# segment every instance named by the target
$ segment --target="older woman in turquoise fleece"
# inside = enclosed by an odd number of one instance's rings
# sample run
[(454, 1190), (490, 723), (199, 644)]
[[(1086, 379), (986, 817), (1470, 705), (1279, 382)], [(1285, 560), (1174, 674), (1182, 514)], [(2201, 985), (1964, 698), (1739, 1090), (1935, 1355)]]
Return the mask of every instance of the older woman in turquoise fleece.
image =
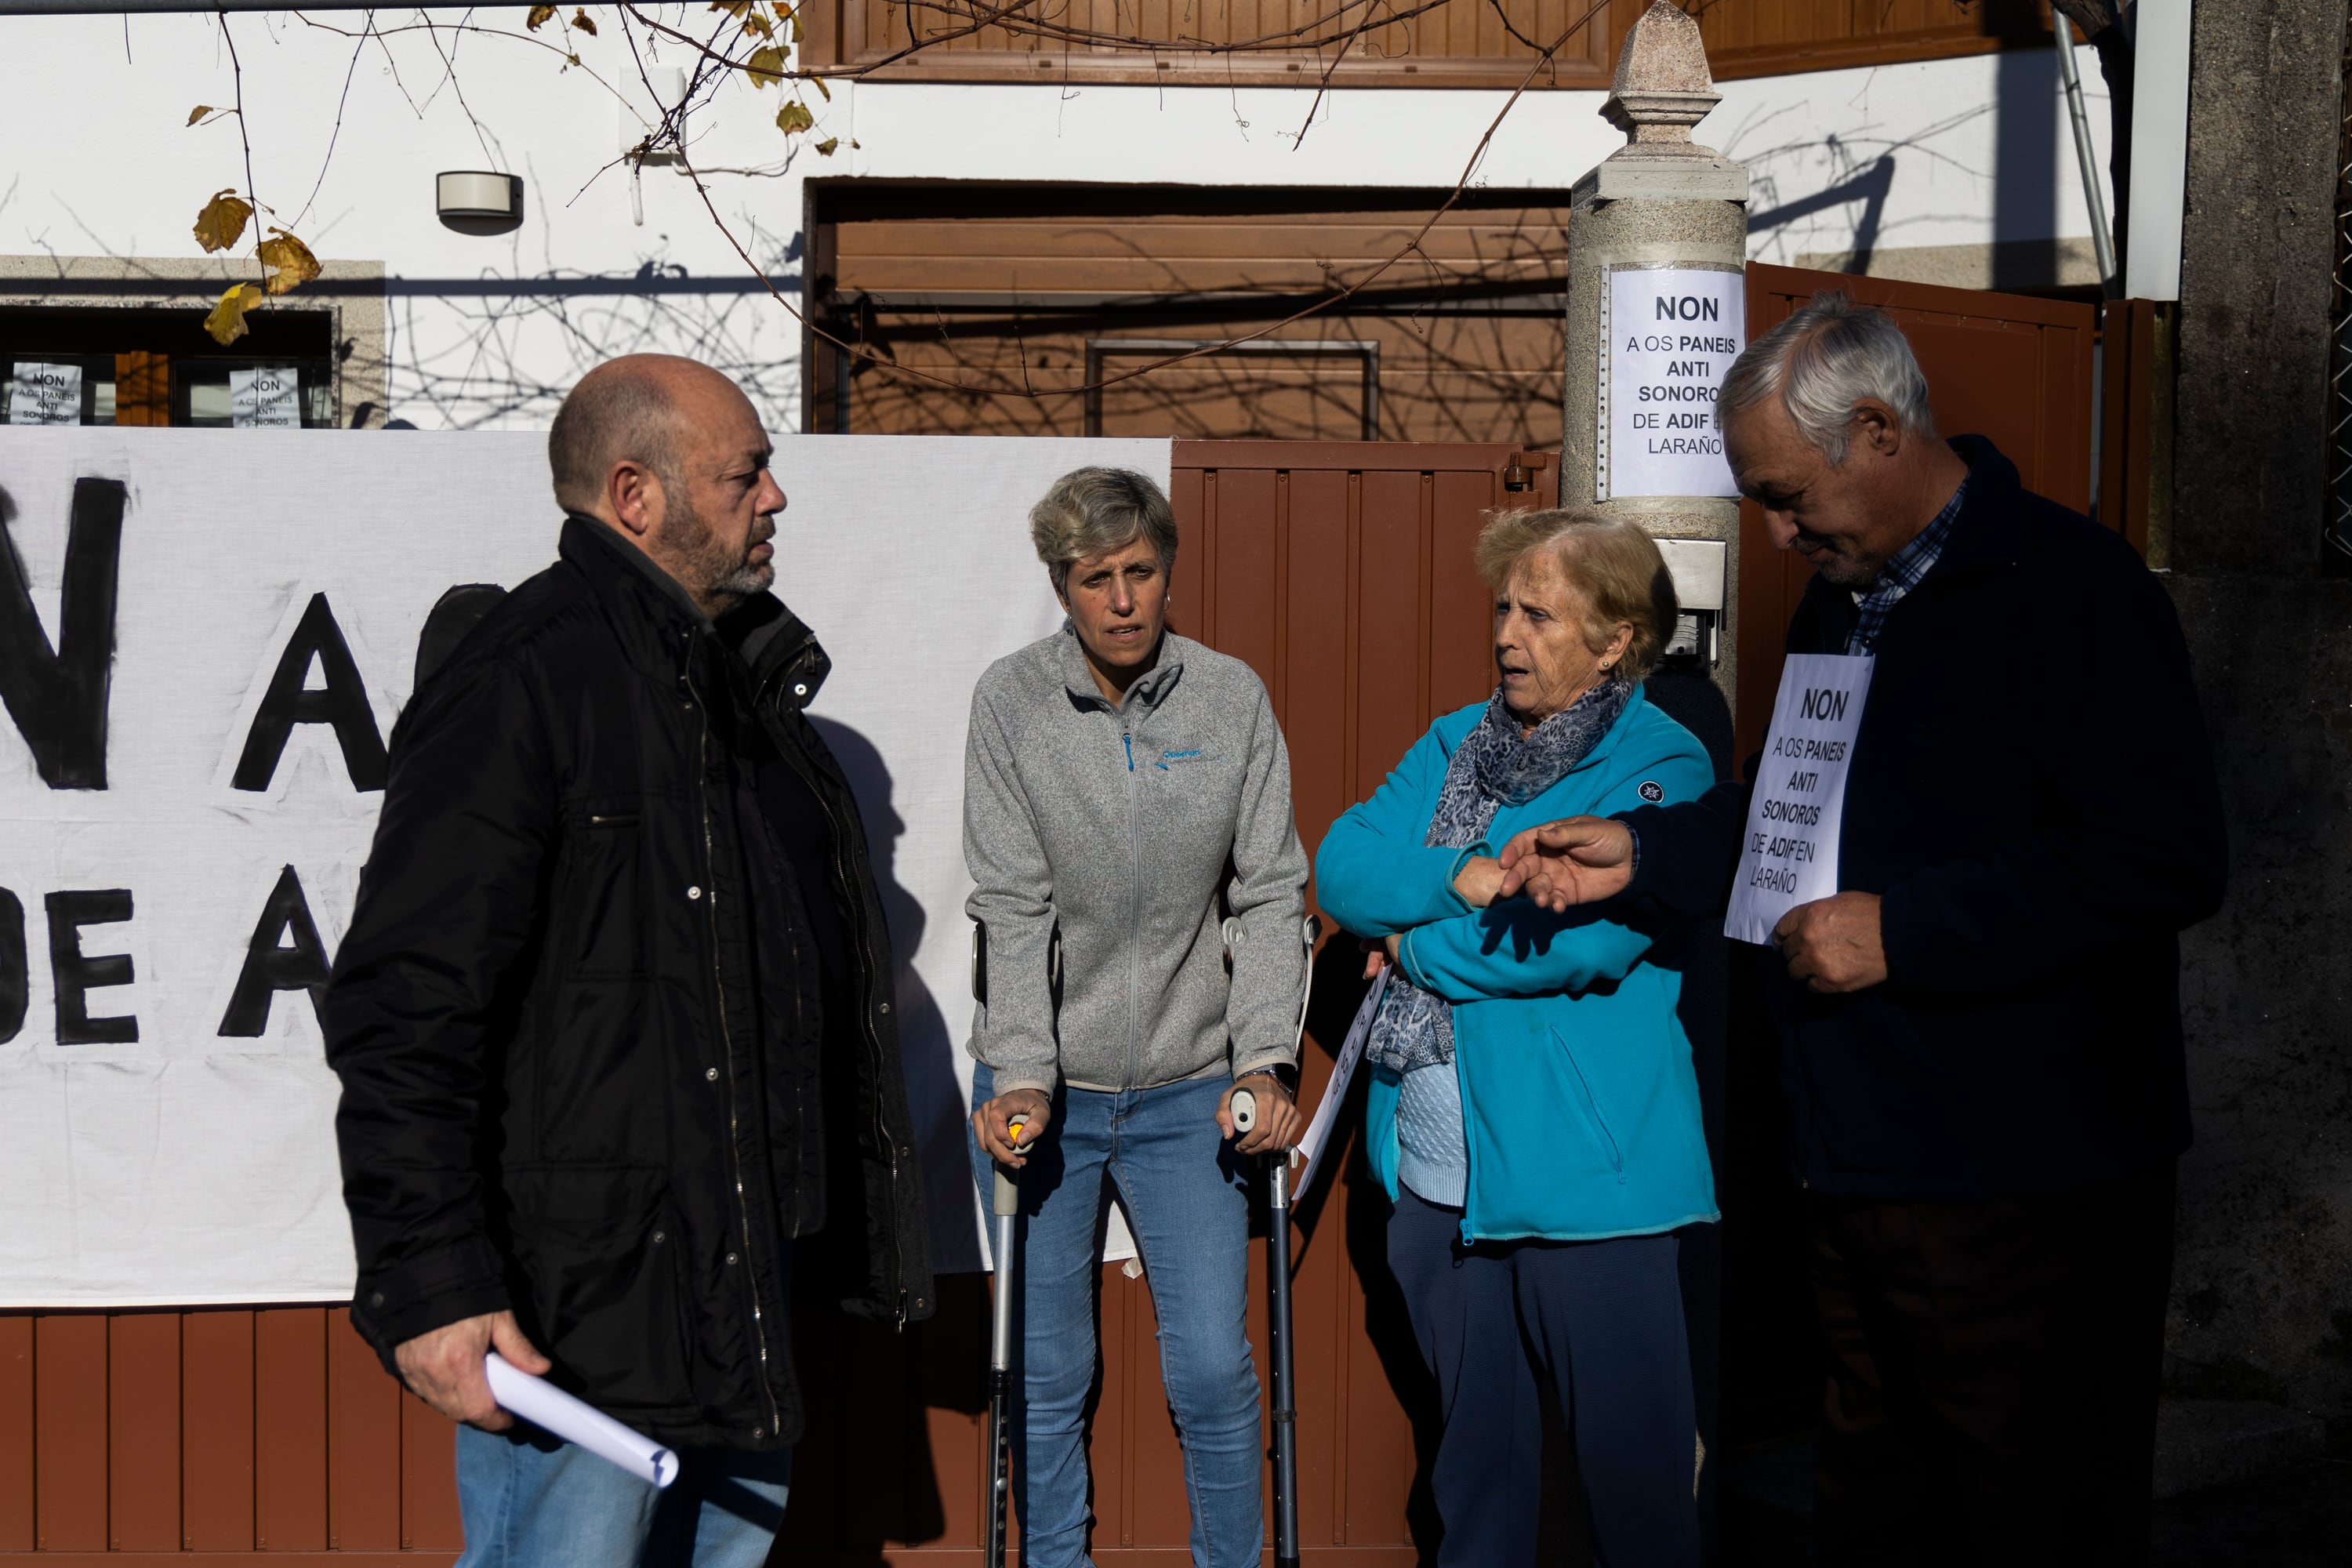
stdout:
[(1441, 1398), (1442, 1430), (1431, 1476), (1444, 1531), (1439, 1564), (1532, 1565), (1539, 1488), (1539, 1379), (1554, 1387), (1572, 1436), (1599, 1563), (1654, 1568), (1697, 1563), (1696, 1426), (1677, 1267), (1677, 1228), (1717, 1218), (1690, 1047), (1678, 1020), (1680, 933), (1601, 906), (1554, 916), (1523, 899), (1498, 900), (1496, 849), (1524, 826), (1697, 797), (1715, 782), (1701, 744), (1642, 694), (1675, 616), (1671, 583), (1656, 546), (1638, 526), (1576, 509), (1498, 517), (1478, 540), (1477, 566), (1495, 595), (1497, 689), (1489, 700), (1440, 718), (1370, 799), (1344, 814), (1321, 844), (1316, 868), (1320, 906), (1395, 970), (1368, 1044), (1370, 1162), (1391, 1200), (1388, 1257)]

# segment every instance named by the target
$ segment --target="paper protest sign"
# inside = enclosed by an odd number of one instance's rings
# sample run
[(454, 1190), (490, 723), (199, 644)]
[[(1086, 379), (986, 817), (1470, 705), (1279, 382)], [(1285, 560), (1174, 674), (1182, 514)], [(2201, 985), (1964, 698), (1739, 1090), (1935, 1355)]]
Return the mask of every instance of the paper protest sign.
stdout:
[(1856, 733), (1863, 716), (1874, 660), (1867, 656), (1790, 655), (1784, 666), (1769, 736), (1753, 787), (1738, 874), (1733, 890), (1724, 933), (1734, 940), (1767, 944), (1776, 924), (1794, 906), (1828, 897), (1839, 890), (1839, 850), (1843, 802)]
[(1386, 991), (1393, 970), (1384, 966), (1367, 992), (1335, 1062), (1334, 1068), (1316, 1112), (1297, 1152), (1302, 1162), (1293, 1188), (1294, 1201), (1307, 1194), (1318, 1169), (1319, 1157), (1328, 1142)]
[(228, 374), (234, 428), (299, 428), (301, 424), (298, 371), (289, 365), (232, 369)]
[(8, 384), (8, 424), (32, 426), (79, 425), (83, 372), (80, 364), (43, 363), (20, 360), (15, 363)]
[(1608, 272), (1601, 297), (1595, 499), (1658, 496), (1729, 497), (1736, 494), (1717, 416), (1717, 398), (1723, 379), (1745, 345), (1743, 275), (1739, 271), (1696, 268), (1619, 267)]

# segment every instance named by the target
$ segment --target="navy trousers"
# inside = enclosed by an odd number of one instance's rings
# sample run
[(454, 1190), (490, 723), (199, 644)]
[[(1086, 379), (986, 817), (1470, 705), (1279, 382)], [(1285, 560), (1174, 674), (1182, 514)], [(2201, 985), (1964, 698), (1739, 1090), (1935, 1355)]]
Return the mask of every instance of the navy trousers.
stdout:
[(1574, 1242), (1462, 1243), (1459, 1209), (1433, 1205), (1402, 1188), (1388, 1226), (1389, 1265), (1400, 1286), (1423, 1360), (1437, 1384), (1442, 1428), (1430, 1475), (1444, 1534), (1437, 1559), (1441, 1568), (1529, 1568), (1534, 1563), (1540, 1484), (1540, 1388), (1550, 1385), (1574, 1444), (1596, 1561), (1603, 1568), (1696, 1568), (1701, 1554), (1696, 1496), (1697, 1426), (1673, 1235)]

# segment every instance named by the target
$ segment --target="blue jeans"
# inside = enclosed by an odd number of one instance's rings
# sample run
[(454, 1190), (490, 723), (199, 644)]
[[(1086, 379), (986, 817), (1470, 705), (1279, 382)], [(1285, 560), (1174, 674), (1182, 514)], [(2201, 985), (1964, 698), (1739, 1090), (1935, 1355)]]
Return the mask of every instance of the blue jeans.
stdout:
[(457, 1470), (466, 1546), (457, 1568), (759, 1568), (765, 1562), (787, 1499), (791, 1450), (747, 1454), (718, 1449), (681, 1450), (681, 1474), (669, 1489), (660, 1490), (595, 1456), (518, 1423), (519, 1438), (460, 1426), (457, 1444)]
[[(1256, 1568), (1264, 1539), (1259, 1385), (1244, 1326), (1250, 1190), (1243, 1160), (1220, 1135), (1213, 1114), (1228, 1080), (1219, 1077), (1113, 1094), (1070, 1089), (1056, 1092), (1054, 1119), (1022, 1173), (1016, 1371), (1021, 1397), (1013, 1423), (1014, 1489), (1025, 1568), (1089, 1566), (1085, 1409), (1098, 1354), (1093, 1300), (1109, 1184), (1115, 1184), (1136, 1236), (1157, 1316), (1164, 1385), (1179, 1428), (1192, 1520), (1191, 1550), (1195, 1568)], [(992, 1097), (990, 1068), (975, 1064), (974, 1106)], [(973, 1171), (985, 1198), (992, 1173), (972, 1142)]]

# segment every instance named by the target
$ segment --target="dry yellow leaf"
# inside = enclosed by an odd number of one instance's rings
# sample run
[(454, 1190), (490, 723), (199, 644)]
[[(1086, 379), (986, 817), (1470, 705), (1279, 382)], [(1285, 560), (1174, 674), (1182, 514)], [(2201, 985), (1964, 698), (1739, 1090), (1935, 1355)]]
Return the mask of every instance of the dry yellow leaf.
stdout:
[(792, 17), (791, 43), (799, 44), (803, 40), (804, 31), (799, 16), (795, 13)]
[(583, 9), (576, 8), (571, 25), (573, 28), (583, 32), (592, 37), (597, 36), (597, 28), (592, 18), (587, 16)]
[(205, 117), (215, 111), (212, 106), (200, 104), (191, 110), (185, 123), (189, 126), (193, 126)]
[(526, 20), (526, 28), (534, 32), (556, 16), (556, 7), (551, 5), (541, 4), (532, 5), (529, 10)]
[(813, 116), (803, 104), (796, 100), (784, 104), (776, 117), (776, 123), (779, 129), (789, 135), (811, 129), (814, 123)]
[(814, 151), (821, 155), (829, 157), (834, 155), (839, 145), (839, 139), (835, 137), (814, 144)]
[(277, 237), (262, 241), (257, 248), (261, 264), (271, 269), (265, 285), (269, 295), (280, 295), (320, 275), (320, 264), (304, 242), (282, 228), (273, 226), (268, 231)]
[(750, 14), (742, 21), (742, 30), (748, 36), (757, 36), (762, 37), (772, 37), (772, 26), (766, 16), (755, 11)]
[(226, 346), (249, 331), (244, 317), (248, 311), (263, 303), (265, 298), (262, 289), (250, 283), (239, 283), (226, 289), (204, 321), (205, 330), (219, 343)]
[(237, 243), (254, 210), (250, 204), (236, 195), (232, 187), (217, 193), (201, 210), (194, 226), (194, 235), (204, 250), (209, 253), (229, 249)]
[(822, 77), (811, 77), (812, 80), (826, 101), (830, 102), (831, 95), (829, 88)]
[(781, 79), (786, 67), (785, 51), (772, 47), (764, 47), (753, 51), (747, 60), (744, 68), (756, 88), (764, 89)]

